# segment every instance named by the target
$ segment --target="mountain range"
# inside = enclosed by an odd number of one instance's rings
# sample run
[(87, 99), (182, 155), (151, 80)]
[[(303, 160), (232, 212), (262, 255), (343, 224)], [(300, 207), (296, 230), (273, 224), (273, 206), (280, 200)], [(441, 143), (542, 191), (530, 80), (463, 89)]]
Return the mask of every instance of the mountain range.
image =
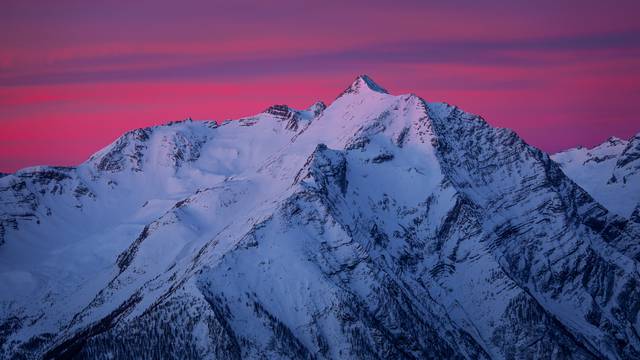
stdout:
[(359, 77), (328, 106), (319, 101), (303, 111), (277, 104), (254, 116), (221, 123), (189, 120), (130, 131), (76, 167), (31, 167), (0, 177), (0, 357), (10, 359), (129, 359), (152, 358), (201, 359), (640, 359), (640, 133), (627, 141), (613, 138), (592, 149), (578, 148), (551, 155), (525, 143), (514, 131), (492, 127), (483, 119), (449, 104), (428, 102), (413, 94), (394, 96), (365, 75)]

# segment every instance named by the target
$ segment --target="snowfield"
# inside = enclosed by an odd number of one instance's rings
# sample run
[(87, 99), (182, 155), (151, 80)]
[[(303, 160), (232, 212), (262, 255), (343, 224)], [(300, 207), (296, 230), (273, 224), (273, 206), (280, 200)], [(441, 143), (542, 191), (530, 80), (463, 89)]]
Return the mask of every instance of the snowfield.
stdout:
[(593, 149), (577, 148), (550, 156), (526, 143), (510, 130), (493, 128), (481, 118), (444, 103), (430, 103), (413, 94), (394, 96), (363, 74), (329, 105), (319, 102), (302, 111), (278, 104), (255, 116), (227, 122), (186, 121), (130, 131), (77, 167), (33, 167), (0, 177), (0, 358), (155, 359), (418, 359), (427, 358), (512, 359), (640, 359), (640, 134), (629, 140), (612, 139)]
[(553, 155), (552, 159), (560, 164), (564, 172), (579, 185), (590, 193), (594, 198), (613, 212), (625, 217), (631, 216), (640, 204), (640, 133), (627, 141), (613, 137), (602, 144), (590, 149), (582, 147), (567, 150)]

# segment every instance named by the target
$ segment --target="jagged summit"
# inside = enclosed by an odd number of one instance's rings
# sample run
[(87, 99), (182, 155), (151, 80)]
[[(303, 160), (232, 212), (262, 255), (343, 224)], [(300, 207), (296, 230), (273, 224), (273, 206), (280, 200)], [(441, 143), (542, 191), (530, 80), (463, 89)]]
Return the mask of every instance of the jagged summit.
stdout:
[[(28, 169), (0, 178), (0, 358), (183, 359), (350, 359), (373, 358), (414, 359), (626, 358), (639, 359), (640, 267), (640, 207), (628, 218), (613, 215), (566, 176), (546, 154), (528, 145), (512, 131), (494, 128), (480, 118), (444, 103), (431, 103), (413, 95), (392, 96), (367, 76), (361, 76), (332, 104), (317, 103), (302, 111), (278, 104), (261, 113), (218, 126), (197, 121), (130, 131), (78, 167)], [(627, 198), (636, 193), (640, 140), (607, 148), (587, 158), (587, 166), (605, 165), (611, 169), (601, 180)]]
[(613, 148), (621, 146), (623, 147), (627, 145), (631, 139), (628, 140), (622, 139), (616, 136), (609, 136), (606, 140), (599, 144), (590, 147), (583, 145), (578, 145), (575, 147), (559, 151), (553, 156), (558, 156), (564, 153), (575, 153), (578, 151), (586, 153), (593, 152), (598, 152), (608, 148)]
[(385, 94), (389, 94), (387, 90), (379, 85), (372, 79), (367, 75), (364, 74), (357, 77), (350, 86), (341, 93), (338, 97), (339, 98), (347, 94), (360, 94), (364, 91), (371, 91)]
[(640, 133), (626, 140), (612, 136), (600, 144), (591, 148), (578, 147), (562, 151), (551, 156), (553, 160), (560, 164), (565, 174), (586, 190), (597, 200), (613, 212), (628, 217), (632, 214), (636, 207), (640, 206), (640, 151), (636, 150), (640, 145)]
[(607, 139), (608, 144), (609, 143), (615, 145), (620, 144), (626, 141), (620, 138), (615, 136), (612, 136)]
[(275, 117), (282, 118), (287, 118), (291, 116), (295, 110), (294, 110), (287, 105), (285, 104), (275, 104), (266, 109), (264, 112), (275, 116)]
[(321, 101), (318, 101), (313, 104), (307, 108), (303, 110), (298, 110), (291, 107), (285, 104), (275, 104), (269, 107), (263, 111), (264, 114), (268, 114), (272, 115), (277, 118), (284, 119), (289, 118), (295, 114), (299, 114), (308, 113), (311, 115), (317, 115), (321, 113), (327, 107), (325, 103)]

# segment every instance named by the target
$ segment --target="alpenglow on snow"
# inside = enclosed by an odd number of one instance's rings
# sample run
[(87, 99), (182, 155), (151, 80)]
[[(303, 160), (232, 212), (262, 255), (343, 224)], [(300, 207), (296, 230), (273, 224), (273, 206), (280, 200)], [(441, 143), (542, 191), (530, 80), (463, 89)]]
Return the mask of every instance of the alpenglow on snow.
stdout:
[(0, 178), (0, 358), (143, 359), (451, 359), (640, 359), (640, 273), (640, 135), (628, 140), (613, 139), (594, 149), (575, 149), (550, 156), (526, 143), (511, 130), (491, 127), (480, 117), (447, 104), (428, 102), (413, 94), (393, 96), (367, 76), (360, 76), (328, 106), (319, 101), (303, 111), (277, 104), (254, 116), (226, 122), (186, 121), (130, 131), (76, 167), (31, 167)]

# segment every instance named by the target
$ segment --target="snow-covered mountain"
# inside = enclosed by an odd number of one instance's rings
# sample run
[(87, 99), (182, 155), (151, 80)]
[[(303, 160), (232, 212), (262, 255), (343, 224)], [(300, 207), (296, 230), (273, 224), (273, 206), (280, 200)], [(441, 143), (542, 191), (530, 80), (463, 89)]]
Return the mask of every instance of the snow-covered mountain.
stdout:
[(567, 150), (553, 155), (552, 159), (559, 163), (566, 174), (579, 185), (590, 193), (594, 198), (613, 212), (625, 217), (635, 216), (640, 220), (640, 177), (640, 133), (628, 140), (623, 140), (612, 137), (602, 144), (590, 149), (582, 147)]
[[(131, 131), (75, 168), (35, 167), (0, 178), (0, 342), (4, 358), (221, 358), (335, 358), (469, 358), (473, 359), (550, 358), (640, 358), (640, 273), (640, 224), (599, 204), (577, 178), (573, 182), (549, 156), (524, 142), (512, 130), (491, 128), (483, 119), (446, 104), (427, 102), (415, 95), (393, 96), (366, 76), (360, 76), (329, 107), (320, 102), (303, 111), (278, 104), (255, 116), (223, 123), (188, 121)], [(626, 184), (637, 185), (637, 178), (627, 178)]]

